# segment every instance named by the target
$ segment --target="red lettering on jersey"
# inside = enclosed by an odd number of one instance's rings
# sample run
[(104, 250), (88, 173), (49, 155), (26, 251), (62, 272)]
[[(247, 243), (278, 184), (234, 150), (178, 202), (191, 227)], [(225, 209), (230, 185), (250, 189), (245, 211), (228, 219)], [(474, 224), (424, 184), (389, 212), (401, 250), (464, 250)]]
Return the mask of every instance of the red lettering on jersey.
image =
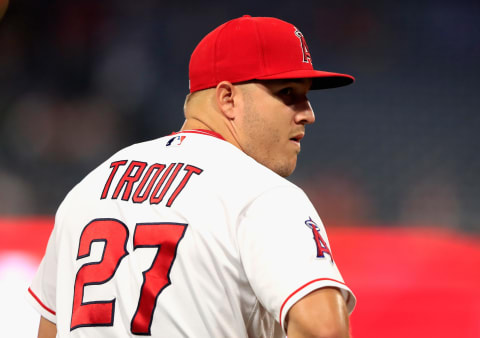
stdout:
[[(158, 196), (157, 195), (159, 191), (166, 179), (169, 175), (176, 163), (171, 163), (164, 174), (162, 176), (160, 180), (155, 187), (155, 188), (150, 198), (150, 203), (153, 204), (158, 204), (163, 199), (162, 195)], [(162, 191), (163, 195), (167, 192), (165, 191), (164, 193), (162, 189)]]
[[(116, 299), (122, 296), (114, 286), (114, 299), (104, 299), (100, 293), (92, 299), (84, 301), (85, 286), (93, 289), (113, 279), (122, 260), (129, 255), (126, 248), (129, 237), (128, 227), (121, 221), (116, 219), (94, 219), (85, 226), (80, 238), (77, 260), (88, 257), (93, 243), (98, 242), (104, 243), (102, 258), (99, 262), (87, 262), (80, 267), (75, 278), (72, 313), (70, 331), (81, 327), (102, 326), (112, 326), (114, 322)], [(148, 269), (142, 272), (143, 281), (136, 311), (131, 321), (131, 333), (138, 335), (151, 335), (150, 331), (157, 299), (165, 288), (171, 284), (170, 275), (176, 256), (178, 246), (186, 231), (188, 224), (178, 223), (163, 222), (159, 223), (137, 223), (135, 227), (133, 242), (134, 251), (144, 248), (156, 248), (156, 253), (152, 263)]]
[(178, 163), (175, 168), (174, 171), (168, 180), (159, 196), (156, 199), (152, 200), (153, 199), (150, 200), (152, 204), (156, 204), (160, 203), (163, 199), (165, 195), (170, 188), (172, 183), (178, 174), (178, 173), (184, 164), (182, 163)]
[(131, 322), (131, 333), (141, 335), (152, 335), (150, 330), (153, 318), (153, 314), (157, 300), (162, 291), (171, 284), (170, 277), (170, 272), (174, 261), (176, 257), (177, 248), (181, 239), (183, 238), (187, 225), (178, 223), (141, 223), (136, 226), (134, 237), (134, 250), (141, 248), (157, 248), (157, 252), (150, 268), (143, 272), (143, 281), (138, 304), (135, 314)]
[[(111, 199), (117, 199), (117, 198), (126, 183), (126, 187), (121, 200), (129, 200), (132, 189), (134, 183), (139, 180), (147, 164), (144, 162), (132, 161), (122, 177), (119, 182)], [(137, 169), (134, 175), (130, 176), (136, 167)]]
[(101, 199), (105, 199), (107, 197), (108, 191), (110, 187), (112, 181), (119, 167), (124, 165), (128, 162), (126, 160), (121, 160), (123, 161), (112, 162), (110, 168), (113, 168), (111, 173), (106, 183), (101, 196)]
[(88, 224), (82, 232), (77, 256), (77, 260), (89, 256), (92, 242), (104, 242), (103, 252), (101, 261), (83, 264), (78, 271), (75, 279), (73, 305), (70, 330), (86, 326), (112, 326), (116, 299), (105, 301), (94, 301), (84, 302), (84, 294), (85, 286), (92, 285), (100, 285), (109, 281), (115, 273), (121, 261), (128, 253), (126, 249), (126, 242), (129, 236), (128, 229), (121, 221), (110, 219), (95, 219)]
[(179, 185), (169, 199), (166, 205), (168, 208), (172, 205), (176, 198), (179, 194), (184, 188), (191, 177), (194, 173), (198, 175), (202, 173), (203, 171), (202, 169), (189, 165), (188, 165), (183, 169), (188, 172), (187, 173), (182, 180)]
[[(166, 164), (155, 163), (151, 165), (140, 161), (131, 161), (120, 178), (111, 197), (113, 199), (117, 199), (123, 191), (122, 200), (137, 203), (142, 203), (149, 200), (150, 204), (158, 204), (163, 201), (165, 197), (172, 187), (173, 183), (178, 182), (180, 170), (184, 168), (185, 175), (180, 181), (167, 201), (166, 206), (171, 207), (174, 202), (187, 185), (193, 174), (199, 175), (204, 171), (196, 166), (188, 164), (184, 167), (184, 163), (172, 163), (167, 166)], [(112, 170), (102, 192), (101, 199), (107, 198), (111, 184), (120, 167), (125, 165), (128, 161), (118, 161), (110, 163)]]
[[(164, 164), (160, 164), (156, 163), (156, 164), (151, 165), (142, 180), (140, 184), (135, 191), (132, 199), (134, 203), (141, 203), (145, 201), (149, 196), (154, 184), (158, 177), (165, 168), (166, 167)], [(156, 171), (142, 195), (140, 195), (146, 183), (150, 178), (151, 174), (155, 169)]]

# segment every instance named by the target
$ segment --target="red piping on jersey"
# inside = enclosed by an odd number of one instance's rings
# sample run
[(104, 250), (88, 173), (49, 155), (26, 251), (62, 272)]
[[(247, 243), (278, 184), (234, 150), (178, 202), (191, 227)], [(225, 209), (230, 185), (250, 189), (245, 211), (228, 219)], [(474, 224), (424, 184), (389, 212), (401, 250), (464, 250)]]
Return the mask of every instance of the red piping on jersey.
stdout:
[(215, 137), (225, 141), (225, 139), (220, 134), (210, 130), (200, 129), (194, 129), (190, 130), (186, 130), (177, 132), (172, 132), (171, 136), (172, 135), (175, 135), (181, 133), (190, 133), (201, 134)]
[(309, 282), (305, 284), (296, 290), (286, 298), (286, 299), (283, 303), (280, 310), (279, 320), (280, 324), (282, 327), (283, 329), (282, 322), (282, 314), (284, 306), (285, 306), (289, 299), (293, 297), (293, 296), (304, 288), (313, 283), (320, 281), (333, 281), (337, 283), (339, 283), (346, 286), (346, 284), (337, 280), (329, 278), (319, 278), (321, 279), (316, 279)]
[(51, 314), (56, 315), (56, 312), (52, 310), (45, 305), (43, 303), (35, 294), (31, 289), (32, 288), (28, 288), (28, 291), (39, 304), (46, 310), (51, 313)]

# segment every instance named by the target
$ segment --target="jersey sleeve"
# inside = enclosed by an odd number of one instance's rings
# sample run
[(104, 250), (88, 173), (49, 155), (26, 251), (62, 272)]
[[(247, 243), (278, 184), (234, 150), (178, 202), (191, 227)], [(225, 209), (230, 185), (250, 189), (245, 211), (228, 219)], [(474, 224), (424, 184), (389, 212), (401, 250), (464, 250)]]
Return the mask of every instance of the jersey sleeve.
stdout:
[(272, 189), (254, 200), (245, 210), (239, 222), (238, 231), (238, 243), (245, 272), (254, 291), (262, 305), (278, 320), (284, 330), (285, 317), (291, 307), (304, 296), (317, 289), (325, 287), (334, 287), (339, 288), (346, 302), (349, 313), (353, 311), (356, 301), (352, 292), (345, 283), (336, 265), (329, 243), (325, 229), (317, 213), (308, 198), (302, 190), (294, 185)]
[(56, 323), (56, 290), (57, 268), (57, 263), (55, 245), (56, 232), (55, 227), (50, 236), (47, 246), (46, 252), (43, 258), (28, 290), (26, 297), (30, 304), (44, 317), (52, 322)]

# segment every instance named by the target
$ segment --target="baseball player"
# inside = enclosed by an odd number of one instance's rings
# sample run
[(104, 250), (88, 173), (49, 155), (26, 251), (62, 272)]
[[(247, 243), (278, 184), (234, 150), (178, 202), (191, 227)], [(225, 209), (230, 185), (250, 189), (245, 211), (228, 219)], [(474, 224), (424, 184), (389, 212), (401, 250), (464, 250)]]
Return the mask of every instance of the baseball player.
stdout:
[(189, 69), (190, 91), (185, 103), (185, 123), (178, 133), (128, 147), (118, 152), (94, 170), (70, 191), (56, 213), (55, 224), (43, 260), (27, 294), (33, 305), (41, 315), (39, 337), (127, 337), (145, 336), (163, 337), (349, 337), (349, 316), (355, 305), (355, 297), (342, 279), (320, 217), (302, 190), (284, 178), (294, 171), (306, 125), (315, 122), (314, 114), (306, 95), (309, 90), (343, 86), (353, 82), (352, 76), (315, 70), (304, 36), (295, 26), (275, 18), (244, 16), (225, 23), (211, 32), (198, 44), (191, 57)]

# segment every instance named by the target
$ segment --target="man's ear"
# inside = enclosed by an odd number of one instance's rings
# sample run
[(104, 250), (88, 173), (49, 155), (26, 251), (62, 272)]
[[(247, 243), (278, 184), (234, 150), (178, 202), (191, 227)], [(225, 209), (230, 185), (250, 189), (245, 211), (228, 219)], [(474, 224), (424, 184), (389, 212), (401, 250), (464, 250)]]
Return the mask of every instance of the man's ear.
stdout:
[(220, 110), (228, 119), (232, 120), (236, 117), (239, 105), (241, 101), (241, 93), (238, 87), (227, 81), (221, 81), (216, 87), (216, 101), (217, 105)]

